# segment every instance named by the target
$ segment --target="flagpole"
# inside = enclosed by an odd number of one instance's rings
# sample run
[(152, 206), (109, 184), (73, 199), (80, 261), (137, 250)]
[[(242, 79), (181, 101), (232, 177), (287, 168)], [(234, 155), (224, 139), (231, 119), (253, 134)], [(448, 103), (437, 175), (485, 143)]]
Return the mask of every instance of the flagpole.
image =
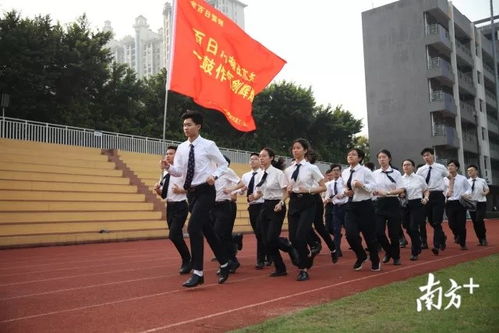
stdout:
[(171, 22), (172, 26), (170, 30), (171, 32), (171, 36), (169, 45), (167, 45), (168, 50), (167, 55), (170, 54), (167, 58), (167, 62), (166, 67), (167, 68), (166, 75), (165, 95), (164, 110), (163, 128), (162, 141), (165, 142), (166, 130), (167, 111), (168, 101), (168, 92), (170, 85), (170, 81), (172, 66), (173, 48), (175, 36), (176, 15), (177, 7), (177, 0), (172, 0), (172, 18)]

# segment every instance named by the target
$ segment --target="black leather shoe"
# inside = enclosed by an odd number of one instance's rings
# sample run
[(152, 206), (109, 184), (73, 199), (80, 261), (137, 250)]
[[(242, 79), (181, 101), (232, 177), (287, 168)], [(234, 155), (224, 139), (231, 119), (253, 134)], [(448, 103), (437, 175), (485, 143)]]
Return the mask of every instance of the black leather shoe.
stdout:
[(372, 271), (376, 272), (381, 271), (381, 264), (379, 261), (377, 262), (372, 263), (371, 271)]
[(268, 276), (272, 277), (276, 277), (285, 276), (287, 275), (287, 272), (285, 271), (276, 271), (272, 273)]
[(393, 265), (401, 265), (401, 260), (399, 259), (394, 259), (393, 261)]
[(331, 252), (331, 257), (333, 264), (337, 263), (338, 261), (338, 252), (337, 250), (333, 250), (335, 251)]
[(230, 261), (229, 264), (229, 273), (234, 274), (239, 267), (240, 267), (240, 263), (237, 261)]
[(195, 287), (204, 283), (204, 277), (196, 274), (192, 274), (192, 275), (183, 285), (183, 286), (188, 288)]
[(382, 260), (382, 263), (388, 263), (390, 261), (391, 257), (390, 255), (385, 255)]
[(264, 269), (265, 263), (261, 261), (257, 261), (256, 266), (255, 264), (255, 269), (260, 270)]
[(479, 244), (477, 245), (482, 246), (488, 246), (488, 243), (486, 239), (480, 239), (479, 242)]
[(296, 281), (297, 280), (298, 281), (304, 281), (309, 280), (309, 276), (308, 272), (302, 270), (298, 273)]
[(468, 250), (468, 247), (465, 245), (461, 245), (460, 248), (462, 250)]
[(399, 241), (399, 244), (400, 248), (405, 248), (408, 243), (406, 239), (405, 238), (404, 236), (403, 239), (402, 237)]
[(432, 248), (431, 250), (434, 255), (439, 255), (439, 249), (437, 248)]
[(362, 267), (364, 263), (367, 259), (367, 256), (366, 256), (363, 258), (357, 259), (353, 267), (354, 270), (358, 270), (362, 269)]
[(219, 275), (218, 282), (219, 284), (223, 284), (228, 278), (229, 276), (230, 264), (229, 264), (225, 267), (220, 267), (218, 277)]
[(192, 269), (192, 265), (188, 262), (189, 263), (183, 263), (181, 267), (180, 266), (179, 274), (181, 274), (181, 275), (190, 273)]
[(311, 252), (311, 256), (314, 257), (320, 253), (322, 249), (322, 247), (321, 243), (316, 243), (315, 246), (311, 247), (310, 252)]
[(410, 259), (411, 261), (415, 261), (418, 260), (418, 255), (411, 255)]
[(242, 233), (238, 233), (233, 235), (233, 240), (236, 245), (238, 250), (241, 251), (243, 247), (243, 235)]

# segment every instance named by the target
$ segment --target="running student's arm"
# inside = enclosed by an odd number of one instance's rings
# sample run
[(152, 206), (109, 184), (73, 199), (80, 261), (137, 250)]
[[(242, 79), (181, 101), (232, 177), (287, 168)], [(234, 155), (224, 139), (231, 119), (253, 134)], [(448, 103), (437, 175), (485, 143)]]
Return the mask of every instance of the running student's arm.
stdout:
[(217, 168), (213, 174), (213, 178), (218, 178), (222, 176), (223, 174), (227, 172), (228, 168), (228, 164), (224, 157), (217, 146), (213, 141), (208, 147), (207, 150), (211, 160), (213, 162), (217, 165)]
[(224, 191), (225, 194), (228, 194), (246, 187), (243, 181), (241, 179), (238, 183), (231, 187), (225, 188)]

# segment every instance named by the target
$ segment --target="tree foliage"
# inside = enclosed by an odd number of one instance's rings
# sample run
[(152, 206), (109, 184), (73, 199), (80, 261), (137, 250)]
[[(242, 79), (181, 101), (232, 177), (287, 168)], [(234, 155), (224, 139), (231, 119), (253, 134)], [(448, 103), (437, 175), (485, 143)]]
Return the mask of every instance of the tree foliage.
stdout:
[[(53, 22), (49, 16), (38, 16), (33, 19), (21, 18), (18, 12), (13, 11), (5, 14), (0, 20), (0, 91), (10, 94), (11, 105), (7, 110), (7, 115), (13, 117), (159, 138), (162, 136), (166, 78), (167, 74), (164, 69), (158, 74), (142, 80), (127, 65), (114, 63), (106, 46), (112, 36), (107, 32), (92, 32), (85, 16), (66, 26)], [(307, 138), (322, 160), (343, 162), (348, 148), (355, 144), (367, 146), (367, 141), (353, 136), (362, 129), (362, 122), (340, 106), (336, 107), (317, 105), (311, 87), (305, 88), (291, 82), (282, 81), (270, 85), (256, 97), (253, 103), (253, 113), (258, 129), (249, 133), (240, 132), (232, 128), (220, 112), (203, 108), (195, 104), (192, 99), (169, 91), (166, 127), (166, 139), (183, 140), (180, 116), (186, 109), (198, 109), (205, 113), (204, 135), (217, 141), (218, 145), (237, 149), (257, 151), (266, 146), (272, 147), (278, 154), (289, 155), (291, 142), (298, 137)]]

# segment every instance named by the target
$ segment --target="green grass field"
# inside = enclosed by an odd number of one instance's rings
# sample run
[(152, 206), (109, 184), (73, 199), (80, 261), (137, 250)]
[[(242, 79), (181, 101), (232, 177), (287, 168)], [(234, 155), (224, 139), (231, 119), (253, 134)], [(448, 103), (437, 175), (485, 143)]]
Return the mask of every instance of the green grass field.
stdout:
[[(429, 312), (424, 306), (421, 312), (417, 312), (417, 299), (424, 295), (418, 288), (426, 285), (428, 280), (428, 274), (367, 291), (335, 301), (269, 320), (261, 324), (244, 328), (234, 332), (363, 332), (447, 332), (451, 333), (460, 332), (474, 333), (483, 332), (499, 332), (499, 255), (494, 255), (474, 261), (465, 263), (438, 271), (433, 273), (443, 289), (441, 310), (433, 309)], [(471, 277), (480, 287), (471, 295), (466, 287), (459, 290), (455, 294), (461, 296), (461, 304), (458, 310), (454, 307), (444, 310), (451, 299), (444, 296), (451, 286), (449, 279), (453, 279), (461, 286), (468, 283)]]

